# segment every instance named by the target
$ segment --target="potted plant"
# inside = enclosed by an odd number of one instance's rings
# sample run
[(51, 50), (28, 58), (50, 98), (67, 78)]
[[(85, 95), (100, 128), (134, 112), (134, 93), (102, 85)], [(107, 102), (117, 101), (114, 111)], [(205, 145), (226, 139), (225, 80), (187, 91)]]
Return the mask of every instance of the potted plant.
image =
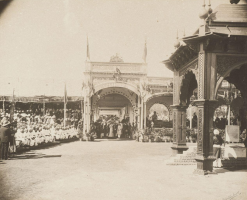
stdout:
[(149, 140), (147, 141), (151, 142), (154, 142), (154, 137), (151, 133), (149, 136)]

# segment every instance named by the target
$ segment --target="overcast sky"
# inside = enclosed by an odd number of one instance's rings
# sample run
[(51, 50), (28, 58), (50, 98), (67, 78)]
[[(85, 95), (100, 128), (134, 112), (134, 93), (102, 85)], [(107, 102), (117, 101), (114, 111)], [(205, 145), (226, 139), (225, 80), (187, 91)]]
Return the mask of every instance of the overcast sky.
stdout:
[[(153, 76), (173, 77), (173, 73), (164, 67), (161, 61), (169, 57), (174, 50), (173, 45), (175, 41), (177, 28), (179, 31), (179, 36), (182, 37), (185, 28), (186, 35), (192, 34), (197, 28), (200, 22), (198, 15), (202, 4), (202, 0), (15, 0), (5, 9), (0, 18), (0, 64), (1, 68), (0, 91), (0, 95), (4, 95), (11, 94), (14, 86), (17, 95), (38, 95), (42, 94), (51, 95), (63, 95), (63, 84), (66, 79), (68, 90), (68, 95), (81, 95), (80, 91), (82, 80), (82, 75), (86, 58), (86, 39), (88, 34), (89, 41), (91, 61), (99, 61), (108, 62), (111, 56), (117, 53), (122, 57), (125, 62), (143, 62), (142, 57), (144, 49), (145, 37), (147, 38), (147, 53), (148, 75)], [(229, 4), (229, 0), (211, 0), (212, 8), (223, 2)]]

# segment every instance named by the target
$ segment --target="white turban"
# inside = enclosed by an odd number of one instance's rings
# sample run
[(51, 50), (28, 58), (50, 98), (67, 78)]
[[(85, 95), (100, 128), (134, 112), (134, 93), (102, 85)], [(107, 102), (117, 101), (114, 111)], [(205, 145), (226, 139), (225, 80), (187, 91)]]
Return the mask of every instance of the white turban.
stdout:
[(219, 135), (219, 133), (218, 129), (215, 129), (214, 132), (215, 135)]

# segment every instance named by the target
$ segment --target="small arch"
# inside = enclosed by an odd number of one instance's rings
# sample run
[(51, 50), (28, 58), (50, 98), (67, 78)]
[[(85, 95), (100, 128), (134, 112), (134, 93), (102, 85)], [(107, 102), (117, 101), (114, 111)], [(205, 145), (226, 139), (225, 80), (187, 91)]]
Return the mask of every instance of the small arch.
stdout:
[(130, 102), (133, 108), (137, 107), (135, 105), (135, 103), (132, 99), (130, 95), (128, 95), (121, 91), (117, 90), (114, 89), (114, 88), (111, 90), (106, 92), (99, 97), (101, 98), (96, 97), (96, 99), (93, 103), (93, 108), (95, 108), (98, 103), (99, 100), (104, 97), (110, 94), (118, 94), (123, 96), (127, 98)]
[(180, 88), (180, 93), (179, 100), (181, 105), (185, 106), (189, 106), (190, 102), (190, 98), (195, 92), (196, 94), (195, 90), (196, 90), (198, 86), (196, 78), (196, 75), (192, 72), (194, 71), (188, 70), (185, 75), (183, 75)]
[(215, 89), (214, 99), (218, 98), (217, 97), (217, 95), (218, 89), (219, 89), (222, 82), (231, 72), (232, 71), (239, 68), (243, 65), (247, 64), (247, 61), (243, 61), (243, 62), (238, 63), (229, 68), (217, 81)]
[(146, 111), (149, 111), (153, 105), (158, 104), (162, 104), (163, 105), (167, 108), (168, 112), (169, 120), (169, 122), (172, 117), (172, 110), (170, 106), (166, 103), (165, 102), (160, 100), (157, 100), (155, 101), (151, 104), (147, 106)]
[(159, 97), (168, 97), (172, 96), (172, 94), (166, 93), (160, 93), (158, 94), (154, 94), (146, 99), (146, 103), (147, 103), (154, 98)]

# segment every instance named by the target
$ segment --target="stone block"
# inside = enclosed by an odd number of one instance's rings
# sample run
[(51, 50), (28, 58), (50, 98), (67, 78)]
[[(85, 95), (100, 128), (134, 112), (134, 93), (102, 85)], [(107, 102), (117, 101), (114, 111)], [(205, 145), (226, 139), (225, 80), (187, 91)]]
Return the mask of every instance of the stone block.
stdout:
[(227, 125), (225, 130), (226, 136), (226, 141), (229, 142), (239, 142), (239, 126), (237, 125)]

